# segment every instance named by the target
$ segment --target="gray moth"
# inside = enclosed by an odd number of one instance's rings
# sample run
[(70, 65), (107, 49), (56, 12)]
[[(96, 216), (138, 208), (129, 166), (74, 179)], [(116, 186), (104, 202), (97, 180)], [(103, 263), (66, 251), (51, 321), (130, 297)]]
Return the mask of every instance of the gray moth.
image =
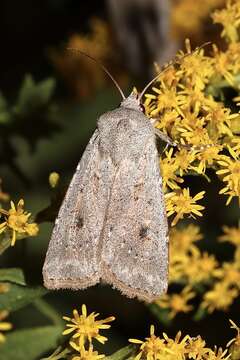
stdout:
[(159, 163), (159, 159), (156, 143), (154, 127), (142, 111), (138, 100), (135, 94), (131, 94), (128, 98), (124, 99), (119, 108), (104, 114), (99, 118), (97, 127), (78, 165), (56, 220), (43, 268), (44, 285), (51, 289), (69, 288), (74, 289), (83, 289), (102, 281), (111, 284), (129, 297), (135, 297), (150, 302), (166, 291), (168, 282), (168, 229)]
[(123, 99), (119, 107), (102, 115), (97, 122), (97, 128), (91, 138), (79, 163), (56, 219), (43, 268), (44, 285), (50, 289), (68, 288), (73, 289), (84, 289), (101, 281), (110, 284), (129, 297), (134, 297), (149, 302), (153, 301), (167, 290), (168, 280), (168, 228), (162, 184), (162, 179), (159, 167), (159, 159), (156, 143), (156, 134), (172, 145), (177, 145), (156, 129), (145, 115), (140, 102), (146, 86), (140, 96), (132, 93), (126, 99), (121, 91)]

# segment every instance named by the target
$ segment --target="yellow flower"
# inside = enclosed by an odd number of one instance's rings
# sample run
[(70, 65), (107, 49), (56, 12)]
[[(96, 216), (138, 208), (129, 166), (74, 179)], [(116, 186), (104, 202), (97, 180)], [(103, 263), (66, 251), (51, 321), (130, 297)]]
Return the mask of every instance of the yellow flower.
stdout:
[(180, 150), (176, 152), (174, 159), (175, 164), (181, 177), (187, 172), (187, 170), (191, 168), (190, 165), (195, 159), (196, 157), (196, 153), (194, 150), (190, 150), (190, 151), (184, 148), (181, 148)]
[(154, 334), (154, 327), (152, 324), (150, 327), (150, 337), (146, 338), (145, 337), (146, 342), (136, 339), (129, 339), (129, 342), (141, 345), (140, 347), (140, 351), (135, 358), (135, 360), (145, 359), (150, 360), (161, 360), (165, 355), (169, 354), (173, 354), (174, 353), (170, 350), (166, 348), (165, 341), (161, 339)]
[(199, 211), (204, 209), (204, 207), (200, 205), (196, 204), (196, 201), (202, 199), (205, 192), (206, 191), (202, 191), (193, 197), (190, 196), (189, 188), (173, 192), (166, 194), (166, 202), (167, 216), (171, 216), (175, 213), (177, 214), (174, 218), (172, 222), (172, 226), (176, 225), (177, 222), (181, 219), (187, 214), (192, 216), (194, 218), (193, 213), (195, 215), (202, 216), (202, 213)]
[(213, 14), (212, 16), (214, 23), (218, 23), (222, 24), (223, 28), (221, 35), (221, 36), (225, 37), (228, 41), (233, 42), (233, 43), (239, 41), (238, 29), (240, 24), (240, 7), (238, 2), (237, 0), (235, 4), (233, 1), (228, 0), (226, 4), (226, 8), (220, 10), (216, 10)]
[(3, 320), (8, 316), (8, 312), (6, 311), (0, 311), (0, 344), (4, 342), (5, 341), (5, 337), (3, 333), (1, 332), (3, 331), (7, 331), (12, 329), (12, 324), (8, 322), (4, 322), (1, 320)]
[(151, 89), (158, 95), (146, 95), (147, 98), (151, 97), (155, 106), (154, 110), (151, 111), (150, 115), (153, 117), (162, 113), (163, 110), (170, 110), (175, 109), (175, 110), (178, 114), (182, 115), (182, 113), (179, 105), (181, 104), (183, 97), (182, 95), (178, 93), (175, 87), (168, 88), (163, 82), (161, 82), (161, 86), (160, 88), (154, 87)]
[(170, 319), (176, 316), (176, 314), (181, 312), (186, 313), (192, 310), (194, 306), (188, 305), (188, 301), (195, 297), (195, 294), (190, 286), (186, 286), (179, 294), (166, 294), (159, 298), (156, 302), (156, 304), (160, 306), (162, 308), (166, 308), (170, 310), (169, 315)]
[(1, 223), (0, 226), (0, 234), (7, 230), (11, 230), (12, 234), (11, 246), (14, 246), (15, 243), (17, 238), (17, 235), (32, 236), (36, 236), (38, 232), (39, 229), (37, 224), (35, 223), (30, 223), (28, 222), (31, 215), (31, 213), (27, 213), (24, 209), (24, 201), (22, 198), (18, 203), (16, 208), (13, 202), (12, 200), (11, 203), (11, 208), (7, 211), (3, 209), (0, 209), (0, 213), (2, 213), (5, 217), (5, 222)]
[(170, 231), (170, 249), (172, 249), (172, 256), (189, 251), (191, 248), (193, 243), (202, 239), (204, 237), (203, 236), (200, 232), (200, 227), (195, 225), (191, 224), (182, 228), (172, 228)]
[[(169, 338), (168, 337), (166, 333), (163, 333), (163, 336), (167, 344), (166, 345), (167, 349), (174, 353), (175, 357), (174, 359), (177, 360), (183, 360), (187, 352), (186, 347), (186, 345), (190, 337), (191, 336), (187, 335), (180, 341), (181, 335), (181, 331), (179, 331), (175, 337), (175, 339), (174, 340)], [(174, 358), (170, 359), (173, 360), (173, 359)]]
[(201, 11), (198, 9), (194, 0), (182, 0), (180, 1), (173, 1), (172, 5), (173, 9), (171, 12), (171, 20), (173, 28), (174, 37), (178, 39), (180, 35), (180, 37), (189, 36), (189, 34), (197, 34), (198, 39), (200, 33), (204, 32), (205, 26), (205, 22), (204, 20), (208, 17), (211, 10), (223, 4), (225, 0), (201, 0)]
[(57, 185), (59, 181), (60, 177), (60, 175), (56, 172), (52, 172), (51, 174), (50, 172), (49, 179), (49, 183), (52, 188), (55, 188)]
[(200, 174), (204, 174), (205, 173), (207, 168), (213, 166), (214, 162), (219, 159), (220, 156), (219, 153), (221, 151), (222, 147), (220, 146), (210, 146), (205, 149), (201, 149), (196, 156), (196, 158), (199, 162), (198, 165), (189, 167), (194, 170)]
[[(185, 82), (191, 84), (191, 87), (194, 87), (200, 90), (203, 90), (208, 82), (213, 73), (212, 63), (212, 59), (208, 57), (204, 56), (204, 49), (200, 49), (200, 50), (196, 52), (192, 52), (190, 41), (189, 39), (185, 39), (185, 44), (188, 56), (183, 58), (180, 62), (180, 69), (177, 74), (184, 78)], [(185, 55), (181, 50), (179, 57)]]
[(222, 181), (226, 183), (225, 187), (220, 190), (219, 194), (222, 194), (229, 195), (229, 197), (226, 203), (227, 206), (231, 201), (234, 196), (240, 197), (240, 160), (237, 155), (235, 151), (229, 147), (228, 148), (228, 149), (233, 159), (228, 156), (224, 155), (221, 155), (221, 159), (217, 162), (221, 169), (215, 172), (219, 175), (223, 177)]
[(237, 113), (231, 113), (230, 109), (223, 106), (223, 104), (215, 102), (216, 103), (212, 104), (211, 109), (209, 109), (208, 113), (205, 118), (208, 124), (208, 130), (210, 135), (213, 139), (215, 141), (222, 135), (227, 135), (230, 137), (234, 136), (233, 135), (231, 129), (231, 121), (239, 116), (239, 114)]
[(194, 283), (204, 282), (208, 280), (212, 277), (214, 272), (218, 265), (218, 263), (214, 255), (209, 255), (209, 254), (205, 252), (203, 254), (199, 254), (201, 253), (196, 251), (188, 258), (188, 263), (184, 271), (184, 274), (190, 284), (196, 284)]
[(70, 343), (70, 344), (79, 354), (72, 357), (71, 356), (71, 360), (96, 360), (101, 359), (105, 357), (106, 356), (102, 354), (98, 354), (98, 352), (97, 351), (93, 351), (93, 347), (91, 344), (88, 350), (87, 351), (84, 347), (82, 348), (75, 343), (73, 342)]
[(99, 314), (94, 312), (87, 316), (87, 312), (86, 305), (82, 305), (82, 313), (81, 316), (75, 308), (73, 311), (73, 318), (68, 317), (64, 316), (63, 319), (70, 322), (65, 326), (69, 329), (63, 330), (63, 335), (66, 335), (75, 332), (72, 338), (74, 339), (79, 338), (79, 345), (82, 349), (86, 340), (91, 344), (94, 338), (103, 344), (107, 341), (106, 337), (99, 334), (100, 329), (107, 329), (111, 326), (106, 324), (116, 319), (112, 316), (102, 320), (95, 320)]
[(231, 87), (235, 87), (235, 82), (233, 74), (232, 74), (234, 67), (232, 63), (232, 60), (228, 53), (220, 51), (217, 46), (213, 43), (213, 53), (215, 72), (215, 81), (220, 80), (221, 80), (221, 76), (222, 77), (228, 82)]
[(236, 360), (240, 358), (240, 328), (231, 320), (229, 320), (231, 324), (231, 328), (236, 330), (237, 332), (237, 333), (236, 337), (232, 339), (227, 343), (227, 347), (231, 347), (229, 349), (230, 354), (231, 352), (232, 358), (233, 360), (236, 359)]
[(209, 313), (211, 313), (215, 310), (219, 310), (226, 311), (233, 302), (234, 300), (238, 295), (238, 291), (234, 288), (230, 288), (228, 284), (223, 281), (224, 282), (219, 282), (214, 285), (213, 289), (205, 293), (203, 297), (203, 301), (201, 305), (202, 307), (207, 309)]
[(223, 226), (223, 229), (224, 235), (221, 235), (219, 238), (220, 241), (228, 241), (235, 245), (235, 246), (239, 246), (240, 244), (240, 228), (234, 227)]
[(177, 129), (180, 133), (183, 140), (184, 138), (184, 143), (185, 143), (197, 146), (200, 145), (207, 145), (211, 144), (211, 141), (208, 134), (207, 130), (204, 126), (205, 119), (204, 121), (203, 117), (202, 119), (197, 118), (195, 123), (194, 126), (190, 126), (186, 123)]
[[(231, 354), (227, 354), (228, 352), (227, 348), (226, 350), (225, 348), (224, 352), (222, 348), (217, 349), (215, 345), (215, 349), (214, 352), (212, 351), (209, 352), (208, 357), (207, 359), (210, 360), (224, 360), (231, 359)], [(224, 356), (227, 355), (226, 357)]]
[(165, 151), (165, 158), (160, 159), (160, 166), (161, 172), (163, 179), (163, 188), (164, 192), (168, 186), (171, 190), (179, 188), (179, 187), (178, 183), (182, 183), (184, 179), (182, 179), (175, 174), (178, 168), (178, 166), (176, 163), (174, 158), (172, 158), (173, 153), (173, 149), (172, 147), (169, 151)]
[(240, 290), (240, 273), (239, 264), (235, 262), (231, 263), (224, 263), (222, 267), (215, 270), (213, 273), (215, 277), (223, 281), (230, 287), (231, 286), (235, 286), (239, 288)]
[(195, 338), (191, 338), (189, 339), (186, 347), (187, 353), (187, 355), (189, 359), (200, 360), (207, 358), (206, 355), (208, 355), (209, 351), (209, 349), (205, 347), (206, 343), (201, 337), (202, 336), (198, 336)]

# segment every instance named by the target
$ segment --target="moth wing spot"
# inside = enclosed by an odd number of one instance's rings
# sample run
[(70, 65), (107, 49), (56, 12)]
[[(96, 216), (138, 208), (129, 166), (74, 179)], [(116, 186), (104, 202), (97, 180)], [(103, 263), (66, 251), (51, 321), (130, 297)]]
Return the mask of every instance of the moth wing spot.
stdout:
[(146, 238), (148, 234), (149, 228), (147, 226), (143, 225), (142, 225), (139, 231), (139, 235), (141, 239)]
[(77, 221), (77, 225), (76, 223), (78, 229), (81, 229), (83, 227), (84, 223), (83, 219), (80, 215), (80, 217), (78, 217)]

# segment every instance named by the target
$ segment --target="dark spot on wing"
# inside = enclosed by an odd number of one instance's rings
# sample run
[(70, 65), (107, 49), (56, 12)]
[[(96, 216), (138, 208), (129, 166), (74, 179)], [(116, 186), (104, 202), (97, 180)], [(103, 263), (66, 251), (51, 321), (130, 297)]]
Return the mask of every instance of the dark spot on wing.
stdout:
[(79, 217), (77, 221), (77, 226), (80, 230), (83, 226), (83, 218), (81, 217)]
[(139, 234), (140, 238), (145, 238), (147, 236), (148, 232), (148, 227), (144, 226), (143, 225), (140, 229)]

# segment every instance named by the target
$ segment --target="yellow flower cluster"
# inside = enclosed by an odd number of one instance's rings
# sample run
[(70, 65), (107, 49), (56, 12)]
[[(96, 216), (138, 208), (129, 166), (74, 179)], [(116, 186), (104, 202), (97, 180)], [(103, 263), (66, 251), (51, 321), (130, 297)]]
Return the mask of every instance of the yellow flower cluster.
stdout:
[(169, 338), (165, 332), (161, 338), (155, 335), (155, 330), (152, 324), (150, 328), (150, 336), (143, 341), (136, 339), (129, 339), (130, 343), (137, 344), (140, 348), (138, 353), (135, 357), (134, 360), (182, 360), (186, 359), (207, 360), (226, 360), (232, 358), (231, 353), (234, 348), (237, 349), (239, 340), (239, 329), (235, 323), (231, 321), (232, 326), (231, 327), (237, 330), (237, 337), (231, 340), (228, 344), (228, 346), (232, 345), (229, 352), (228, 349), (216, 348), (213, 350), (207, 347), (205, 341), (199, 336), (193, 338), (189, 335), (187, 335), (181, 339), (181, 331), (179, 331), (174, 339)]
[[(221, 348), (216, 348), (212, 349), (207, 347), (205, 342), (200, 335), (196, 337), (192, 337), (189, 335), (182, 337), (181, 331), (178, 332), (174, 339), (168, 337), (167, 333), (163, 333), (161, 337), (155, 335), (155, 330), (153, 325), (150, 326), (150, 336), (143, 341), (136, 339), (129, 339), (130, 343), (135, 345), (129, 354), (129, 347), (122, 349), (122, 357), (117, 358), (125, 358), (124, 353), (124, 349), (127, 351), (126, 358), (132, 358), (135, 360), (185, 360), (189, 359), (202, 360), (225, 360), (230, 359), (231, 353), (236, 355), (239, 351), (240, 337), (240, 328), (230, 319), (231, 327), (238, 332), (236, 337), (229, 341), (225, 350)], [(56, 359), (65, 358), (73, 360), (97, 360), (105, 357), (105, 355), (99, 355), (98, 352), (93, 350), (93, 345), (92, 340), (95, 339), (104, 344), (107, 338), (99, 334), (100, 330), (110, 328), (110, 325), (106, 324), (116, 319), (112, 316), (102, 320), (94, 320), (99, 314), (92, 313), (87, 316), (87, 310), (85, 305), (82, 305), (82, 313), (80, 316), (77, 310), (73, 310), (73, 318), (63, 317), (68, 322), (67, 329), (63, 332), (64, 336), (74, 332), (69, 341), (70, 348), (62, 350), (58, 348), (48, 359)]]
[(183, 37), (191, 35), (195, 35), (199, 36), (203, 30), (207, 18), (210, 12), (214, 9), (224, 4), (224, 0), (201, 0), (201, 10), (196, 6), (196, 2), (193, 0), (180, 0), (182, 1), (175, 0), (171, 0), (172, 9), (171, 14), (172, 30), (173, 34), (178, 40), (181, 35)]
[(39, 229), (37, 223), (29, 223), (29, 219), (32, 214), (24, 211), (24, 201), (22, 198), (18, 203), (16, 207), (12, 200), (11, 203), (11, 207), (8, 211), (0, 208), (0, 214), (3, 216), (4, 220), (0, 225), (0, 234), (5, 233), (11, 234), (11, 246), (14, 246), (17, 239), (28, 236), (36, 236)]
[[(160, 161), (167, 207), (168, 217), (176, 213), (172, 226), (187, 215), (192, 216), (196, 215), (201, 216), (201, 211), (205, 208), (195, 202), (203, 198), (204, 192), (202, 191), (194, 196), (190, 195), (189, 188), (184, 188), (184, 175), (199, 174), (210, 180), (205, 172), (211, 167), (225, 184), (219, 193), (227, 196), (227, 206), (234, 196), (240, 199), (240, 128), (239, 124), (240, 114), (226, 107), (220, 99), (225, 100), (221, 89), (225, 86), (232, 87), (236, 90), (239, 89), (240, 60), (240, 41), (239, 37), (240, 29), (240, 1), (228, 1), (226, 8), (213, 13), (213, 19), (215, 23), (221, 23), (224, 29), (222, 35), (227, 41), (227, 47), (225, 51), (219, 50), (216, 45), (212, 45), (212, 56), (206, 56), (203, 48), (192, 52), (189, 40), (186, 40), (186, 53), (180, 51), (176, 58), (176, 62), (171, 66), (167, 67), (159, 76), (151, 93), (145, 95), (145, 107), (147, 115), (155, 121), (155, 126), (180, 144), (178, 150), (166, 149)], [(240, 101), (238, 96), (235, 101)]]
[(170, 319), (180, 312), (186, 313), (192, 311), (194, 308), (189, 302), (198, 295), (202, 297), (200, 308), (205, 309), (210, 313), (216, 310), (226, 311), (240, 294), (240, 228), (235, 228), (223, 227), (224, 235), (220, 236), (219, 241), (229, 241), (236, 247), (233, 260), (229, 262), (225, 262), (221, 264), (216, 260), (215, 256), (206, 252), (201, 252), (196, 243), (203, 238), (198, 226), (194, 225), (189, 225), (180, 229), (172, 228), (170, 232), (169, 281), (170, 284), (178, 283), (183, 286), (182, 290), (178, 293), (169, 293), (162, 296), (155, 302), (161, 309), (168, 309)]
[(73, 311), (73, 318), (68, 317), (64, 316), (63, 319), (69, 322), (66, 326), (67, 328), (63, 333), (63, 335), (73, 334), (70, 339), (69, 342), (70, 347), (76, 351), (72, 359), (73, 360), (80, 360), (84, 359), (95, 360), (103, 358), (104, 356), (93, 350), (93, 344), (92, 342), (94, 338), (99, 342), (103, 344), (107, 341), (107, 338), (99, 333), (101, 330), (110, 328), (109, 322), (111, 322), (116, 319), (112, 316), (102, 320), (96, 320), (99, 314), (94, 312), (87, 315), (87, 309), (85, 303), (82, 307), (82, 312), (81, 316), (75, 308)]

